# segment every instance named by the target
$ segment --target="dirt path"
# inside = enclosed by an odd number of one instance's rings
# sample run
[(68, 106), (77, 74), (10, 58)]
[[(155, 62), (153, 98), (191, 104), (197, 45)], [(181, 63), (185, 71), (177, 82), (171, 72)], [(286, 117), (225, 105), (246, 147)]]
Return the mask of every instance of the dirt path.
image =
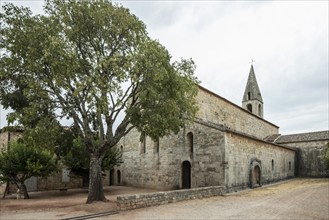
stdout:
[(329, 179), (295, 179), (282, 183), (263, 187), (252, 190), (243, 191), (219, 197), (215, 197), (199, 200), (194, 200), (165, 205), (161, 206), (135, 210), (120, 213), (120, 214), (98, 219), (329, 219)]
[(111, 210), (116, 210), (116, 199), (117, 195), (153, 192), (156, 190), (146, 189), (142, 189), (130, 187), (114, 186), (104, 187), (104, 192), (109, 200), (107, 203), (101, 202), (90, 204), (86, 204), (87, 194), (88, 193), (87, 189), (69, 189), (66, 193), (55, 191), (33, 192), (29, 193), (31, 199), (25, 200), (21, 199), (17, 200), (14, 195), (6, 196), (5, 199), (0, 198), (0, 220), (19, 219), (25, 220), (32, 219), (34, 220), (39, 219), (45, 220), (50, 219), (59, 219), (91, 214), (95, 213), (113, 211)]
[[(223, 196), (204, 199), (187, 201), (135, 210), (123, 212), (118, 214), (94, 219), (329, 219), (329, 179), (293, 179), (282, 183), (266, 186), (252, 190), (241, 191)], [(0, 220), (13, 219), (58, 219), (114, 210), (116, 209), (115, 201), (117, 195), (142, 193), (155, 191), (125, 187), (112, 186), (104, 190), (111, 202), (103, 203), (85, 204), (87, 194), (87, 190), (69, 190), (66, 195), (56, 191), (31, 193), (31, 200), (17, 200), (13, 197), (5, 199), (0, 199)]]

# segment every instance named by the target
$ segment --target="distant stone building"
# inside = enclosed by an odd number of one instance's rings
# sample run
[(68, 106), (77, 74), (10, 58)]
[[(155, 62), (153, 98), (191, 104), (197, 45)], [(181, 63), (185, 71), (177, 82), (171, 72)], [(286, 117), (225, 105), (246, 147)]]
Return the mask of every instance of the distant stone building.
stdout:
[[(328, 172), (319, 160), (319, 156), (324, 150), (324, 145), (329, 142), (329, 135), (328, 131), (312, 133), (309, 134), (312, 138), (298, 138), (309, 136), (305, 134), (280, 136), (279, 127), (263, 118), (263, 100), (256, 79), (253, 66), (251, 66), (249, 76), (243, 97), (242, 108), (224, 98), (200, 86), (198, 94), (196, 98), (199, 108), (195, 121), (187, 125), (178, 133), (154, 141), (147, 137), (140, 138), (140, 133), (135, 129), (121, 140), (120, 147), (123, 152), (123, 163), (112, 171), (112, 184), (119, 184), (162, 189), (176, 189), (223, 185), (227, 192), (249, 187), (253, 187), (301, 175), (306, 176), (329, 177)], [(323, 135), (318, 139), (318, 134)]]

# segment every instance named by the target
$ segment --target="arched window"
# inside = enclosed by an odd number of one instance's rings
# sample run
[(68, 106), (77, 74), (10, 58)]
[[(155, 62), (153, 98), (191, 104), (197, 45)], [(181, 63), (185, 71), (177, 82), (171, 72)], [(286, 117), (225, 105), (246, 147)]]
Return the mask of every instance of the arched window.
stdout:
[(272, 171), (274, 170), (274, 160), (272, 159), (271, 163)]
[(291, 162), (289, 160), (289, 170), (291, 170)]
[(123, 152), (123, 145), (121, 145), (120, 148), (121, 152)]
[(193, 153), (193, 149), (194, 151), (193, 146), (193, 134), (194, 133), (190, 132), (188, 133), (187, 134), (187, 147), (188, 145), (189, 152)]
[(250, 112), (252, 112), (252, 105), (251, 104), (247, 104), (247, 110)]
[(248, 100), (252, 99), (251, 98), (251, 94), (252, 93), (248, 92)]
[(258, 114), (261, 118), (262, 114), (262, 108), (260, 103), (258, 106)]

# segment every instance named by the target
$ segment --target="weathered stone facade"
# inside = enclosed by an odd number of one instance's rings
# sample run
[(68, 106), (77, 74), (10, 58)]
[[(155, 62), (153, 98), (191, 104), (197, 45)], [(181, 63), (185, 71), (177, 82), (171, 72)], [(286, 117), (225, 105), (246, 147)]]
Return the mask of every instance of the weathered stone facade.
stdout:
[[(181, 181), (182, 171), (182, 165), (184, 161), (188, 162), (191, 167), (191, 187), (211, 186), (215, 186), (224, 184), (224, 173), (223, 169), (224, 155), (224, 133), (220, 130), (202, 125), (198, 123), (194, 123), (181, 130), (178, 134), (159, 139), (159, 150), (157, 150), (157, 142), (152, 141), (150, 138), (146, 138), (145, 145), (145, 153), (143, 143), (139, 142), (140, 138), (140, 134), (135, 130), (130, 133), (129, 136), (124, 138), (122, 143), (123, 149), (123, 164), (116, 169), (121, 169), (122, 175), (122, 183), (135, 186), (155, 188), (160, 189), (177, 189), (184, 188)], [(189, 143), (188, 134), (193, 134), (193, 138), (192, 143)]]
[[(190, 188), (213, 186), (226, 186), (226, 191), (230, 191), (253, 186), (252, 180), (253, 162), (258, 161), (258, 165), (261, 170), (260, 178), (260, 183), (264, 184), (284, 179), (293, 177), (295, 169), (295, 149), (284, 147), (271, 143), (266, 142), (251, 136), (241, 135), (222, 126), (204, 122), (200, 120), (183, 128), (178, 134), (160, 139), (159, 144), (159, 151), (156, 150), (157, 143), (148, 138), (146, 139), (145, 146), (145, 154), (143, 144), (140, 140), (140, 134), (136, 131), (134, 131), (124, 138), (122, 142), (124, 163), (118, 168), (122, 174), (122, 184), (143, 187), (162, 189), (180, 189), (184, 188), (184, 161), (190, 164)], [(188, 134), (193, 134), (193, 144), (190, 146)], [(272, 160), (275, 165), (272, 169)]]
[(300, 176), (307, 177), (329, 177), (329, 171), (326, 166), (325, 162), (322, 158), (326, 151), (329, 140), (325, 141), (304, 142), (294, 143), (290, 143), (286, 145), (290, 146), (295, 147), (299, 149), (297, 156), (298, 160), (298, 173), (296, 173)]
[[(198, 94), (196, 98), (199, 108), (195, 121), (189, 124), (177, 134), (165, 137), (155, 142), (148, 137), (142, 138), (138, 132), (134, 130), (121, 140), (120, 146), (123, 152), (123, 164), (115, 169), (120, 171), (122, 184), (143, 187), (162, 189), (178, 189), (214, 186), (224, 186), (227, 192), (249, 187), (253, 188), (265, 184), (293, 177), (301, 169), (308, 173), (312, 173), (318, 166), (309, 158), (312, 153), (307, 153), (310, 148), (309, 141), (307, 150), (299, 150), (295, 147), (304, 149), (301, 142), (297, 144), (283, 144), (274, 141), (280, 136), (279, 127), (263, 119), (263, 101), (255, 77), (249, 77), (249, 81), (243, 99), (243, 108), (200, 86)], [(247, 108), (249, 103), (257, 104), (261, 112), (254, 112)], [(302, 157), (304, 162), (299, 163), (298, 152), (302, 151)], [(319, 145), (323, 146), (323, 143), (311, 142), (316, 149)], [(254, 74), (252, 67), (250, 74)], [(319, 172), (314, 174), (319, 177)]]
[(254, 164), (255, 162), (260, 168), (261, 174), (259, 183), (260, 185), (294, 177), (295, 169), (295, 154), (296, 150), (291, 148), (285, 148), (281, 146), (250, 138), (247, 138), (243, 136), (227, 132), (226, 137), (226, 159), (227, 163), (225, 181), (226, 188), (230, 191), (249, 187), (253, 187), (252, 179)]
[[(159, 145), (147, 137), (145, 142), (140, 142), (140, 133), (133, 131), (121, 141), (124, 163), (118, 168), (122, 174), (122, 184), (162, 189), (170, 189), (191, 188), (211, 186), (226, 186), (227, 191), (254, 186), (252, 180), (253, 164), (256, 160), (260, 171), (260, 183), (269, 183), (294, 176), (295, 164), (295, 149), (284, 147), (263, 141), (265, 137), (278, 132), (278, 127), (263, 119), (254, 115), (226, 100), (200, 87), (197, 99), (200, 106), (197, 121), (188, 125), (177, 134), (159, 139)], [(190, 166), (190, 186), (184, 186), (184, 162)], [(192, 135), (192, 145), (189, 141)], [(272, 169), (272, 159), (275, 165)]]
[(276, 138), (275, 143), (296, 148), (298, 149), (297, 156), (297, 164), (296, 175), (304, 177), (329, 177), (329, 171), (326, 165), (324, 160), (322, 158), (325, 153), (327, 149), (327, 146), (329, 142), (329, 131), (321, 131), (319, 132), (312, 132), (299, 134), (289, 135), (283, 135)]
[(275, 125), (257, 116), (252, 114), (248, 111), (240, 107), (220, 96), (215, 94), (204, 88), (200, 86), (199, 89), (198, 95), (196, 99), (199, 104), (199, 110), (197, 116), (201, 120), (223, 126), (223, 127), (231, 130), (237, 132), (263, 139), (268, 136), (274, 134), (278, 134), (278, 126)]

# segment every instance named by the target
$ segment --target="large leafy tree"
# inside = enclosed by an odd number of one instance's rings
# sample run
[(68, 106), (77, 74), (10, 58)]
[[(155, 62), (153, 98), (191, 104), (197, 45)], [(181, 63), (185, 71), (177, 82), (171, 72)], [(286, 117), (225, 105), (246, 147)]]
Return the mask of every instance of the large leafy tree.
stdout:
[(1, 16), (2, 24), (0, 44), (1, 51), (0, 68), (0, 92), (2, 98), (5, 94), (9, 94), (18, 89), (16, 81), (24, 82), (24, 86), (20, 86), (19, 90), (29, 102), (29, 107), (23, 108), (25, 112), (36, 111), (40, 106), (44, 106), (58, 118), (66, 117), (72, 120), (90, 157), (90, 174), (89, 191), (87, 203), (99, 200), (106, 201), (101, 180), (101, 165), (107, 151), (115, 146), (121, 138), (134, 128), (154, 139), (178, 131), (183, 127), (187, 120), (193, 118), (197, 109), (194, 98), (197, 93), (196, 79), (193, 74), (195, 67), (193, 61), (183, 59), (179, 62), (171, 62), (171, 57), (167, 50), (158, 42), (149, 38), (144, 23), (126, 9), (107, 1), (74, 1), (50, 0), (46, 2), (44, 15), (33, 16), (29, 9), (16, 7), (11, 4), (4, 5)]
[(0, 152), (0, 181), (14, 183), (23, 195), (24, 199), (28, 199), (29, 197), (24, 181), (33, 176), (37, 176), (46, 177), (52, 173), (52, 172), (57, 171), (57, 166), (53, 157), (53, 155), (49, 150), (37, 148), (37, 147), (28, 146), (20, 142), (11, 142), (7, 151)]

